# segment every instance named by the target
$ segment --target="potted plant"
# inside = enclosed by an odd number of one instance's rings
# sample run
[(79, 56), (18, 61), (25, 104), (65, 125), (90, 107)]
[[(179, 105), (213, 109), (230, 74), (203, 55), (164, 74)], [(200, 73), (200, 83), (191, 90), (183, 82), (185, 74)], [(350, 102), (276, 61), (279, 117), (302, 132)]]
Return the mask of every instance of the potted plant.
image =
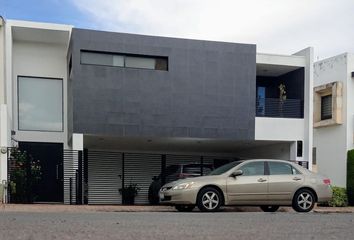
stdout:
[(278, 86), (279, 90), (279, 108), (280, 108), (279, 110), (282, 117), (283, 115), (283, 105), (287, 98), (286, 92), (286, 88), (285, 84), (282, 83)]
[(140, 190), (140, 189), (136, 183), (131, 183), (128, 185), (124, 186), (124, 187), (119, 189), (119, 192), (122, 196), (122, 204), (125, 205), (134, 205), (135, 199), (135, 198)]

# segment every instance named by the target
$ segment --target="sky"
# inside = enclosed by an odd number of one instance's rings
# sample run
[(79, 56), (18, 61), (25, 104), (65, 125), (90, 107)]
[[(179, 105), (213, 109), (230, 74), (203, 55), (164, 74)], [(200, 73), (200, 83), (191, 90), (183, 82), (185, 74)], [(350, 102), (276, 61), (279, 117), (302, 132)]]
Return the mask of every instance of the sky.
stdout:
[(354, 52), (354, 0), (199, 0), (21, 0), (0, 0), (0, 14), (7, 19), (27, 20), (68, 24), (80, 28), (84, 28), (163, 36), (198, 39), (257, 44), (257, 52), (281, 54), (291, 54), (310, 46), (315, 48), (315, 61), (347, 52)]

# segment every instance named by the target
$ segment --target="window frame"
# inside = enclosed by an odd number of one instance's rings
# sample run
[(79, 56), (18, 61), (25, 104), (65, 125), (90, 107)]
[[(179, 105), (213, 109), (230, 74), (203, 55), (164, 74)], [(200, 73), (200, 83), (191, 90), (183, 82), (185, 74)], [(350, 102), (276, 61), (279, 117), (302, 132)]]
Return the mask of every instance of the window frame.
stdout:
[[(64, 80), (63, 78), (45, 77), (32, 76), (24, 75), (17, 75), (17, 113), (16, 111), (17, 117), (17, 127), (18, 131), (29, 132), (49, 132), (60, 133), (64, 132), (64, 113), (65, 115), (64, 106)], [(20, 102), (20, 78), (29, 78), (46, 79), (50, 81), (51, 80), (60, 80), (61, 82), (61, 92), (62, 96), (61, 103), (61, 130), (46, 130), (30, 129), (32, 130), (26, 129), (21, 129), (20, 126), (20, 106), (19, 108)]]
[[(111, 52), (97, 51), (93, 50), (81, 49), (80, 52), (80, 65), (102, 66), (108, 67), (121, 68), (133, 69), (146, 70), (159, 71), (168, 72), (169, 70), (169, 57), (167, 56), (163, 56), (139, 54), (123, 53), (115, 52)], [(118, 66), (103, 64), (101, 64), (83, 63), (81, 55), (83, 52), (90, 53), (98, 54), (102, 54), (114, 56), (122, 56), (123, 58), (123, 66)], [(155, 65), (154, 69), (149, 68), (145, 68), (131, 67), (126, 66), (126, 57), (139, 58), (145, 58), (154, 59), (155, 61)], [(156, 69), (156, 60), (158, 59), (165, 59), (166, 61), (166, 68), (165, 70), (161, 69)]]
[[(325, 127), (335, 125), (339, 125), (343, 123), (342, 115), (343, 109), (342, 101), (343, 97), (343, 85), (341, 81), (336, 81), (338, 82), (333, 82), (314, 87), (313, 92), (314, 102), (313, 125), (314, 129), (315, 128)], [(332, 117), (324, 120), (321, 119), (321, 97), (328, 95), (332, 95)]]

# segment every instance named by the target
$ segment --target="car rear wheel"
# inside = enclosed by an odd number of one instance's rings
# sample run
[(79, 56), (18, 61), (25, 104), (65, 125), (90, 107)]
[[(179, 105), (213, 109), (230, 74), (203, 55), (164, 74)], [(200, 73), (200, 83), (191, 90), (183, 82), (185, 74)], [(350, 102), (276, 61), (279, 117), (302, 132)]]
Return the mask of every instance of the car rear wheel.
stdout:
[(220, 193), (214, 188), (209, 187), (202, 189), (199, 193), (197, 199), (197, 205), (200, 210), (200, 211), (207, 212), (212, 212), (217, 211), (220, 207), (222, 203), (222, 198)]
[(175, 207), (177, 211), (182, 212), (190, 212), (196, 207), (193, 205), (176, 205)]
[(312, 191), (307, 189), (301, 189), (294, 195), (293, 202), (292, 206), (295, 211), (300, 212), (308, 212), (312, 210), (315, 204), (315, 197)]
[(261, 209), (265, 212), (276, 212), (279, 208), (279, 206), (260, 206)]

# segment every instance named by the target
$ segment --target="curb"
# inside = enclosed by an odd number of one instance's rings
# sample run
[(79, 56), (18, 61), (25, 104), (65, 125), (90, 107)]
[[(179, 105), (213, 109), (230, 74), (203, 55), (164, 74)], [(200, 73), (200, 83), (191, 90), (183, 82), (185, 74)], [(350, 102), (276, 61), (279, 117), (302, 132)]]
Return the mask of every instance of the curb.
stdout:
[(345, 209), (341, 210), (335, 209), (314, 209), (313, 212), (316, 213), (323, 213), (327, 214), (332, 213), (354, 213), (354, 208), (353, 210)]

